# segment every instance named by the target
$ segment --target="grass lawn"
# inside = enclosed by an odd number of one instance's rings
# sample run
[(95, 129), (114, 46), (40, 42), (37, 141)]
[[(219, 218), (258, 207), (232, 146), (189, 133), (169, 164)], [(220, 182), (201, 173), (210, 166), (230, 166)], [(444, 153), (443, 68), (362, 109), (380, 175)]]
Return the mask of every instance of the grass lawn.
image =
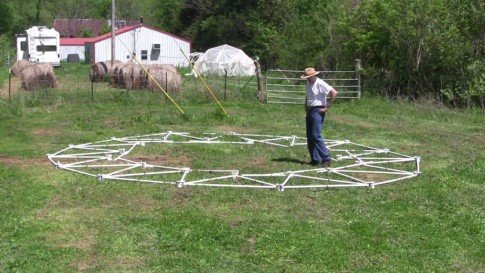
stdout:
[[(184, 131), (194, 133), (235, 131), (245, 133), (304, 136), (305, 127), (303, 106), (257, 103), (254, 89), (245, 89), (221, 103), (230, 116), (223, 115), (218, 107), (194, 80), (185, 78), (183, 92), (172, 96), (185, 112), (184, 116), (159, 93), (112, 89), (102, 84), (97, 85), (93, 100), (89, 82), (81, 85), (87, 78), (66, 81), (70, 75), (86, 75), (88, 66), (72, 65), (56, 71), (64, 83), (59, 91), (44, 90), (29, 94), (24, 92), (14, 94), (11, 107), (0, 102), (0, 272), (485, 272), (485, 115), (480, 110), (458, 110), (440, 109), (427, 102), (390, 101), (365, 96), (360, 100), (339, 100), (327, 115), (324, 136), (330, 139), (347, 139), (359, 143), (421, 157), (421, 175), (416, 178), (373, 188), (322, 190), (268, 190), (189, 187), (178, 189), (172, 186), (139, 183), (104, 181), (57, 169), (50, 164), (46, 156), (69, 145), (125, 136), (172, 131)], [(284, 152), (274, 148), (241, 147), (229, 145), (150, 147), (145, 156), (201, 168), (211, 166), (230, 169), (237, 167), (279, 171), (282, 165), (274, 158), (284, 156)], [(302, 161), (309, 160), (306, 149), (290, 150), (288, 157)], [(299, 163), (283, 162), (284, 168)], [(0, 100), (9, 101), (4, 91)]]

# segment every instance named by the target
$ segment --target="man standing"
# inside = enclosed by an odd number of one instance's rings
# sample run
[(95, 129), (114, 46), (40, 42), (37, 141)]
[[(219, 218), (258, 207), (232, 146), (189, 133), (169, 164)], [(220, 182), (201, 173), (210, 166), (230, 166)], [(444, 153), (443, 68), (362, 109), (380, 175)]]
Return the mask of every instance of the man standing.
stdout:
[[(338, 93), (334, 88), (321, 79), (316, 76), (320, 73), (315, 71), (315, 69), (310, 67), (305, 69), (304, 75), (300, 77), (307, 80), (306, 87), (306, 100), (305, 104), (306, 116), (306, 129), (307, 143), (312, 165), (321, 165), (325, 167), (330, 167), (331, 159), (327, 148), (324, 143), (321, 133), (324, 123), (325, 114), (333, 103)], [(329, 101), (327, 103), (327, 96), (329, 97)]]

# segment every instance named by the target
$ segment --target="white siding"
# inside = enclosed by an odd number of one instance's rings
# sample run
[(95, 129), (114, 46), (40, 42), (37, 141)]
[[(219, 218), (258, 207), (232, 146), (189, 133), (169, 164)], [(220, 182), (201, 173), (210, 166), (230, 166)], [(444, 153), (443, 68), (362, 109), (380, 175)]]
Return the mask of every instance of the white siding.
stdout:
[(80, 60), (84, 61), (85, 59), (85, 47), (83, 44), (82, 46), (76, 45), (75, 46), (71, 45), (61, 45), (60, 50), (61, 61), (66, 61), (67, 59), (68, 54), (78, 54), (80, 59)]
[[(189, 66), (188, 61), (180, 51), (179, 46), (187, 56), (190, 54), (190, 43), (184, 40), (179, 39), (167, 34), (163, 33), (144, 27), (140, 27), (133, 30), (117, 35), (116, 41), (115, 58), (125, 62), (132, 59), (131, 58), (130, 52), (135, 53), (137, 59), (144, 63), (150, 63), (171, 64), (177, 66)], [(111, 60), (111, 39), (106, 39), (95, 43), (95, 62)], [(152, 50), (154, 44), (160, 44), (160, 50), (158, 55), (156, 51)], [(147, 50), (147, 60), (141, 60), (142, 50)]]

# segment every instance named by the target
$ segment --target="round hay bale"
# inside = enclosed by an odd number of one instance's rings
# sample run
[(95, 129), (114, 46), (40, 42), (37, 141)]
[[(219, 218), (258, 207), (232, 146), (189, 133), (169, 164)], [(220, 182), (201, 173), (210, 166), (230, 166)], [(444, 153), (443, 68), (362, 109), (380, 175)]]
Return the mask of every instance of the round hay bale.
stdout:
[[(181, 89), (181, 77), (178, 73), (173, 71), (173, 69), (156, 65), (158, 66), (152, 66), (147, 70), (152, 76), (165, 91), (173, 93), (178, 93)], [(147, 82), (147, 86), (149, 90), (154, 91), (159, 90), (157, 84), (148, 76)]]
[(178, 73), (175, 66), (174, 66), (170, 64), (151, 64), (153, 65), (149, 65), (149, 67), (155, 67), (165, 69), (170, 71), (174, 73)]
[(53, 70), (52, 65), (45, 63), (36, 64), (25, 69), (21, 74), (21, 78), (22, 86), (25, 90), (29, 91), (33, 91), (38, 89), (47, 87), (50, 88), (57, 88), (58, 84)]
[(22, 88), (23, 88), (28, 91), (31, 91), (36, 89), (36, 87), (34, 86), (36, 83), (35, 68), (33, 67), (26, 67), (28, 68), (24, 69), (20, 75)]
[(19, 60), (12, 66), (11, 70), (13, 75), (16, 76), (20, 76), (23, 71), (27, 68), (34, 65), (34, 64), (29, 62), (28, 60)]
[(119, 67), (117, 66), (115, 66), (113, 72), (114, 73), (110, 73), (110, 85), (114, 86), (118, 86), (119, 80), (118, 73)]
[(139, 65), (134, 65), (133, 70), (132, 76), (133, 78), (133, 89), (143, 89), (147, 87), (147, 76), (145, 70)]
[(170, 73), (172, 74), (168, 74), (167, 82), (168, 80), (167, 87), (167, 91), (173, 93), (180, 93), (181, 89), (181, 75), (177, 73)]
[(126, 64), (120, 61), (114, 61), (113, 65), (111, 65), (111, 61), (106, 61), (105, 63), (108, 68), (110, 79), (110, 84), (114, 86), (120, 85), (119, 84), (119, 71), (122, 66)]
[(132, 63), (127, 63), (121, 67), (118, 74), (119, 81), (119, 85), (124, 88), (127, 89), (133, 89), (133, 69), (135, 65)]
[(108, 73), (110, 76), (114, 75), (115, 69), (120, 66), (124, 64), (122, 61), (116, 60), (113, 63), (113, 65), (111, 61), (106, 61), (104, 62), (107, 68), (108, 72)]
[(105, 76), (108, 72), (108, 69), (105, 63), (103, 62), (99, 62), (94, 64), (91, 66), (90, 76), (89, 76), (91, 81), (94, 82), (101, 82), (103, 81)]

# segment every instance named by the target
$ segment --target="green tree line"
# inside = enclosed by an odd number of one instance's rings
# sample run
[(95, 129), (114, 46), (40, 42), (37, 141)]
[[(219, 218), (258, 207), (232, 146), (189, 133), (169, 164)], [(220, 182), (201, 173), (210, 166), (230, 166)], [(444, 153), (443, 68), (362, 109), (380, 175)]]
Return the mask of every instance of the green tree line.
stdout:
[[(118, 18), (144, 18), (145, 23), (191, 39), (194, 51), (204, 51), (208, 48), (226, 43), (241, 48), (252, 57), (259, 56), (264, 69), (275, 68), (302, 69), (307, 66), (313, 66), (319, 69), (353, 69), (354, 59), (361, 59), (363, 65), (362, 76), (365, 90), (391, 97), (401, 96), (411, 98), (430, 97), (455, 106), (485, 107), (485, 67), (484, 63), (485, 41), (485, 2), (472, 0), (243, 0), (116, 0)], [(110, 18), (111, 0), (3, 0), (0, 4), (0, 44), (3, 54), (12, 50), (14, 35), (35, 24), (52, 26), (54, 18)]]

